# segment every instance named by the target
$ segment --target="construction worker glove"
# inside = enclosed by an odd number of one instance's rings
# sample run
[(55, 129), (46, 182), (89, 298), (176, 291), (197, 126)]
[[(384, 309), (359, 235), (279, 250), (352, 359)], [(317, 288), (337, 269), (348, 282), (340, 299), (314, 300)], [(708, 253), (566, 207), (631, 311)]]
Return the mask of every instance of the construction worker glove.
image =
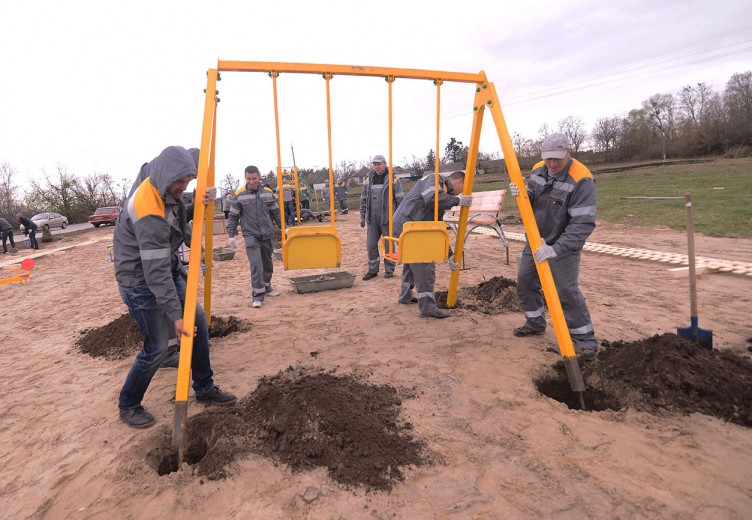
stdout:
[(557, 255), (552, 246), (547, 245), (543, 240), (543, 245), (537, 249), (534, 253), (534, 258), (537, 263), (541, 263), (552, 258), (556, 257)]
[(448, 258), (448, 262), (450, 270), (451, 271), (453, 272), (459, 270), (459, 264), (454, 262), (454, 257), (453, 255)]
[(515, 197), (519, 196), (520, 192), (518, 188), (515, 183), (510, 182), (509, 187), (510, 194), (514, 197)]
[(464, 207), (468, 207), (472, 206), (473, 196), (464, 194), (460, 194), (458, 195), (459, 201), (459, 205)]
[(228, 240), (228, 247), (233, 248), (231, 249), (236, 249), (237, 245), (236, 243), (236, 239), (234, 237), (230, 237)]

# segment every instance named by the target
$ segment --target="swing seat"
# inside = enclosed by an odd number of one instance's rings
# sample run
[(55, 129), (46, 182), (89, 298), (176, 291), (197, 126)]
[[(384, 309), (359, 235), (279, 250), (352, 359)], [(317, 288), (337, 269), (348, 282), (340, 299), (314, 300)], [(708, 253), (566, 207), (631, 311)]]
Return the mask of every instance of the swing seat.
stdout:
[(34, 260), (30, 258), (26, 258), (21, 263), (20, 267), (15, 266), (11, 267), (5, 267), (2, 269), (7, 269), (11, 271), (11, 276), (6, 278), (0, 278), (0, 285), (17, 282), (21, 284), (26, 284), (30, 276), (30, 273), (35, 264)]
[(341, 241), (335, 227), (331, 225), (294, 227), (287, 230), (287, 236), (283, 243), (283, 263), (286, 270), (318, 268), (335, 268), (341, 265)]
[[(384, 256), (398, 263), (447, 263), (450, 241), (450, 237), (443, 221), (414, 221), (405, 223), (400, 238), (385, 237), (382, 241)], [(396, 245), (396, 251), (389, 252), (388, 242), (392, 242), (392, 250)]]

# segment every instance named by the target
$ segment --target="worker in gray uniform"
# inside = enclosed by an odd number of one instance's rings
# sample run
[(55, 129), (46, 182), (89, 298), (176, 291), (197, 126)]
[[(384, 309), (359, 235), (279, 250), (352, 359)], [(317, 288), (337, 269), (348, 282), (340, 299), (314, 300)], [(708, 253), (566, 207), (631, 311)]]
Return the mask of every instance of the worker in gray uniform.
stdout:
[[(546, 326), (544, 311), (544, 297), (535, 264), (548, 261), (576, 354), (586, 360), (594, 358), (598, 347), (591, 318), (583, 296), (578, 287), (579, 267), (582, 247), (596, 226), (596, 197), (595, 184), (591, 173), (585, 165), (570, 157), (571, 149), (568, 138), (563, 134), (554, 134), (543, 140), (541, 155), (542, 161), (536, 164), (527, 183), (527, 192), (543, 243), (533, 254), (528, 243), (524, 247), (518, 273), (518, 298), (526, 319), (524, 325), (513, 330), (514, 335), (520, 337), (544, 334)], [(519, 194), (519, 188), (511, 182), (510, 193), (516, 198)]]
[[(439, 309), (434, 298), (435, 264), (431, 263), (410, 263), (403, 264), (402, 282), (398, 302), (405, 304), (418, 303), (420, 317), (447, 318), (449, 314)], [(436, 188), (435, 173), (423, 177), (410, 191), (393, 215), (393, 230), (395, 238), (399, 236), (405, 223), (411, 221), (433, 221), (435, 212)], [(447, 179), (439, 175), (438, 204), (440, 220), (445, 211), (457, 205), (472, 206), (472, 196), (462, 194), (465, 174), (463, 171), (455, 171)], [(450, 268), (456, 270), (459, 266), (450, 259)], [(417, 298), (413, 293), (413, 288), (417, 288)]]
[[(372, 168), (363, 187), (360, 204), (361, 227), (368, 225), (367, 234), (368, 270), (362, 279), (368, 281), (378, 276), (380, 260), (379, 245), (382, 236), (389, 236), (389, 182), (385, 159), (383, 155), (375, 155), (372, 161)], [(397, 209), (404, 197), (403, 189), (399, 180), (394, 178), (393, 185), (393, 212)], [(385, 278), (392, 278), (396, 263), (384, 257)]]
[(226, 230), (229, 238), (227, 243), (233, 250), (236, 246), (235, 236), (239, 222), (250, 266), (252, 285), (252, 308), (261, 308), (265, 296), (275, 297), (281, 294), (273, 289), (271, 283), (273, 272), (273, 248), (274, 226), (281, 227), (280, 209), (271, 190), (261, 186), (259, 169), (255, 166), (248, 166), (245, 170), (246, 185), (236, 191), (236, 195), (233, 199)]

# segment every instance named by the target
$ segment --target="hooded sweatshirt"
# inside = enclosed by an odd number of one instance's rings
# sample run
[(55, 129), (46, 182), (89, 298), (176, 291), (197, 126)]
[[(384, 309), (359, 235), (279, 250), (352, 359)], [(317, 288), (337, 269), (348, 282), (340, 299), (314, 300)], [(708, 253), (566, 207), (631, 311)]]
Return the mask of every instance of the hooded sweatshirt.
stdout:
[(182, 308), (173, 280), (173, 274), (178, 272), (179, 263), (178, 250), (186, 238), (187, 231), (185, 203), (175, 198), (167, 191), (171, 184), (187, 176), (196, 177), (196, 163), (187, 149), (177, 146), (171, 146), (162, 151), (157, 158), (143, 166), (140, 174), (149, 173), (131, 193), (116, 223), (113, 243), (116, 280), (121, 286), (131, 288), (146, 285), (155, 296), (160, 307), (172, 321), (182, 319)]

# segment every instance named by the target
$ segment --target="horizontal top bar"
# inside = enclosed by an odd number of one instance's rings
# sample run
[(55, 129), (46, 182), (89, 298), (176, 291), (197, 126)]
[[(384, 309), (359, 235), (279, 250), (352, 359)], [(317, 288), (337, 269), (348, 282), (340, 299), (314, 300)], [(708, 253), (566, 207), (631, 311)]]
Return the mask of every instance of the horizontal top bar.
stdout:
[(381, 67), (296, 63), (232, 61), (219, 60), (217, 69), (221, 71), (252, 72), (272, 72), (270, 71), (309, 74), (319, 74), (330, 73), (334, 75), (370, 76), (380, 77), (393, 76), (397, 78), (424, 79), (471, 83), (483, 83), (487, 82), (484, 70), (477, 73), (465, 73), (412, 69)]

